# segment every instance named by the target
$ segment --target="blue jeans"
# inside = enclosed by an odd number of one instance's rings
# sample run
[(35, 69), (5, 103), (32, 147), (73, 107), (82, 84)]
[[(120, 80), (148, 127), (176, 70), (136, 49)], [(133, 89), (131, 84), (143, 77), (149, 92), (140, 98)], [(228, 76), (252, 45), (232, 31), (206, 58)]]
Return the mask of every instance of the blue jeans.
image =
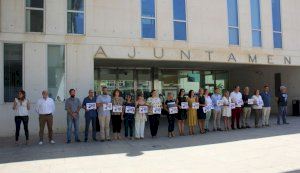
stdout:
[(280, 118), (282, 118), (283, 123), (286, 123), (287, 110), (287, 106), (279, 106), (279, 112), (277, 118), (277, 124), (280, 124)]
[(96, 125), (97, 117), (94, 117), (86, 115), (85, 118), (85, 123), (86, 121), (85, 128), (85, 140), (89, 139), (88, 138), (89, 128), (91, 121), (92, 123), (92, 138), (95, 139), (96, 139)]
[(78, 139), (79, 123), (79, 117), (75, 118), (71, 117), (73, 116), (67, 115), (67, 141), (71, 141), (71, 137), (72, 125), (74, 125), (74, 132), (75, 140), (76, 142), (79, 138)]

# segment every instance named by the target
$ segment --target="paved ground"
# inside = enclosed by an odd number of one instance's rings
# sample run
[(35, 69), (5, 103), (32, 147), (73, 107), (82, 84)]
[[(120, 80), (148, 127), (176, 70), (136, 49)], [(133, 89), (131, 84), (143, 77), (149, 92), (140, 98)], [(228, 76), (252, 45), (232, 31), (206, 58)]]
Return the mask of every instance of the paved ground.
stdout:
[[(291, 125), (283, 125), (279, 126), (275, 125), (275, 119), (272, 119), (272, 126), (267, 128), (240, 130), (225, 132), (211, 132), (205, 135), (201, 135), (178, 137), (171, 139), (165, 137), (166, 123), (162, 121), (160, 131), (160, 137), (156, 139), (147, 138), (144, 140), (132, 141), (126, 140), (101, 143), (101, 142), (78, 143), (64, 144), (64, 135), (60, 134), (55, 135), (57, 144), (53, 145), (47, 144), (40, 146), (37, 145), (36, 137), (33, 137), (28, 146), (22, 145), (16, 147), (13, 143), (13, 138), (0, 138), (0, 173), (21, 173), (26, 172), (31, 173), (40, 172), (62, 173), (114, 172), (140, 172), (205, 172), (237, 172), (241, 173), (246, 172), (264, 173), (271, 172), (300, 172), (300, 117), (287, 117)], [(147, 126), (147, 136), (149, 135)]]

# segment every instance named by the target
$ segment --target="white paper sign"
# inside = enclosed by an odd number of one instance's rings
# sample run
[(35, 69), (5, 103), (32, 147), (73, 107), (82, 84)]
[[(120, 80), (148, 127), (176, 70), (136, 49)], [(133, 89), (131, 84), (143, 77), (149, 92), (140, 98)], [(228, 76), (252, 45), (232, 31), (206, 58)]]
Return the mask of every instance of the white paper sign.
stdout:
[(231, 109), (235, 109), (236, 108), (235, 103), (230, 103), (230, 107)]
[(86, 103), (86, 110), (96, 110), (97, 106), (96, 108), (96, 103)]
[(192, 104), (192, 108), (195, 109), (199, 109), (199, 103), (197, 102), (193, 102)]
[(121, 113), (122, 111), (122, 106), (117, 105), (113, 105), (113, 112), (117, 113)]
[(236, 104), (237, 104), (238, 107), (242, 106), (244, 104), (243, 101), (244, 100), (239, 100), (241, 99), (237, 100)]
[(213, 105), (208, 105), (208, 107), (211, 111), (212, 110), (214, 109)]
[(188, 109), (189, 108), (188, 103), (189, 102), (181, 102), (181, 109)]
[(153, 107), (152, 109), (152, 113), (155, 114), (161, 114), (161, 107)]
[(217, 100), (217, 106), (223, 106), (224, 104), (223, 100)]
[(208, 106), (204, 106), (206, 107), (203, 107), (203, 112), (206, 113), (210, 111), (210, 108)]
[(254, 103), (254, 99), (248, 99), (248, 103), (249, 105), (253, 105)]
[(103, 103), (103, 110), (106, 111), (112, 110), (112, 103)]
[(170, 107), (169, 110), (169, 114), (177, 114), (178, 112), (178, 107), (177, 106), (175, 107)]
[(132, 114), (136, 113), (135, 112), (135, 107), (130, 106), (126, 106), (125, 109), (125, 113)]
[(139, 113), (148, 113), (148, 106), (140, 106), (139, 109)]

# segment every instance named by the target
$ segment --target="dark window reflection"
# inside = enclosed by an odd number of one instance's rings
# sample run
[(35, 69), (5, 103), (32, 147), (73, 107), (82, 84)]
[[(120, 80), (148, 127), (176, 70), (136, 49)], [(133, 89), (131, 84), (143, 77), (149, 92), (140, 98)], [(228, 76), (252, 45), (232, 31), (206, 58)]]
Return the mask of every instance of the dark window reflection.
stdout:
[(41, 8), (45, 7), (44, 6), (44, 0), (26, 0), (26, 7)]
[(68, 0), (68, 10), (81, 11), (85, 10), (84, 9), (84, 0)]
[(81, 13), (68, 12), (68, 17), (67, 15), (68, 20), (68, 24), (67, 29), (68, 27), (68, 33), (79, 34), (84, 34), (84, 15), (85, 14)]
[(26, 31), (29, 32), (43, 32), (43, 25), (44, 15), (44, 11), (42, 10), (27, 10), (26, 13)]
[(16, 97), (17, 93), (22, 87), (22, 44), (4, 44), (4, 101), (7, 102), (13, 102), (14, 98)]

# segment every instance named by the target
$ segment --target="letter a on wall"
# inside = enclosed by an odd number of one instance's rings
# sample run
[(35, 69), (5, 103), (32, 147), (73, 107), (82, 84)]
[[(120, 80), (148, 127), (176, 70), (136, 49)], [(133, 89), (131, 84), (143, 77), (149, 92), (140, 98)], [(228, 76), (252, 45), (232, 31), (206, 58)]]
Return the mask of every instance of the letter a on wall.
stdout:
[(103, 46), (99, 46), (99, 47), (95, 55), (95, 58), (107, 58), (107, 56), (103, 48), (101, 47)]

